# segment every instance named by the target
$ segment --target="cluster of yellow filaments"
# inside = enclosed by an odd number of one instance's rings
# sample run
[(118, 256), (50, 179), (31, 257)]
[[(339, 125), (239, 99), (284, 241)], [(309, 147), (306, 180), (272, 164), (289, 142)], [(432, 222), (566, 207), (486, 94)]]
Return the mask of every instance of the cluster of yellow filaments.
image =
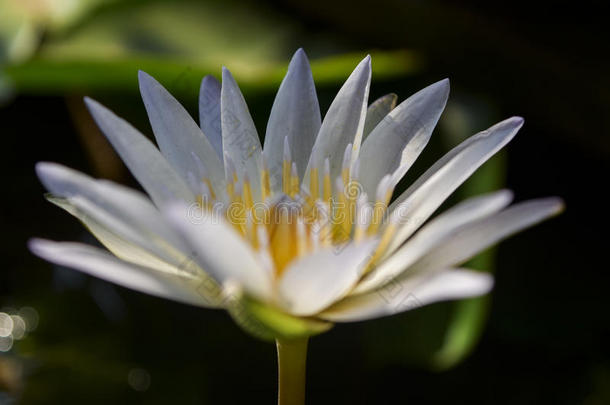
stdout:
[(328, 157), (324, 162), (323, 168), (311, 167), (308, 175), (309, 185), (299, 176), (295, 162), (291, 158), (287, 137), (284, 142), (281, 183), (278, 192), (271, 186), (269, 170), (264, 162), (260, 174), (260, 200), (254, 198), (250, 177), (246, 173), (240, 178), (229, 157), (225, 156), (225, 170), (227, 174), (226, 195), (228, 203), (220, 203), (209, 179), (204, 176), (199, 183), (201, 192), (197, 201), (204, 209), (218, 211), (259, 253), (263, 261), (276, 275), (280, 275), (289, 263), (299, 257), (314, 252), (322, 247), (341, 245), (351, 241), (358, 242), (368, 237), (376, 237), (380, 240), (371, 264), (380, 256), (388, 245), (395, 229), (393, 220), (385, 221), (388, 205), (395, 185), (390, 175), (386, 175), (378, 184), (375, 201), (371, 203), (358, 182), (358, 160), (352, 165), (352, 143), (346, 146), (340, 175), (333, 184)]

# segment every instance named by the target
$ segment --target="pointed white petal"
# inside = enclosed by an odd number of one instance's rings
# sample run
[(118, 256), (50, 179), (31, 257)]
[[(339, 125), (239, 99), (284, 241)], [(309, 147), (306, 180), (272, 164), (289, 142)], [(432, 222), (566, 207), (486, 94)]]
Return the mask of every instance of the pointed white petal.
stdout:
[(222, 144), (221, 117), (221, 112), (220, 108), (221, 102), (221, 85), (219, 81), (211, 75), (208, 75), (203, 78), (200, 89), (199, 102), (199, 108), (200, 126), (203, 132), (208, 138), (218, 155), (221, 164), (224, 159)]
[(374, 191), (381, 178), (387, 174), (393, 174), (394, 182), (398, 182), (414, 162), (427, 144), (434, 129), (446, 104), (449, 93), (449, 80), (445, 79), (427, 87), (408, 98), (389, 113), (374, 129), (363, 144), (360, 153), (360, 159), (368, 165), (359, 178), (364, 190), (370, 193)]
[(391, 93), (377, 99), (368, 107), (364, 126), (362, 142), (364, 143), (365, 139), (371, 132), (382, 120), (387, 114), (395, 108), (398, 97), (395, 93)]
[(222, 142), (224, 154), (230, 158), (234, 165), (241, 179), (245, 173), (249, 173), (253, 192), (257, 199), (260, 193), (260, 175), (262, 168), (262, 153), (260, 141), (254, 124), (243, 96), (237, 84), (228, 69), (223, 68), (222, 77), (221, 104)]
[(427, 276), (412, 278), (405, 282), (388, 285), (384, 288), (376, 290), (364, 294), (347, 297), (317, 316), (323, 319), (335, 322), (352, 322), (392, 315), (421, 307), (435, 302), (479, 296), (485, 294), (490, 291), (493, 285), (493, 277), (489, 274), (463, 269), (449, 269)]
[(39, 239), (34, 239), (29, 241), (29, 248), (33, 253), (42, 258), (57, 264), (73, 268), (94, 276), (134, 290), (169, 299), (198, 306), (207, 307), (211, 305), (207, 298), (199, 292), (202, 281), (198, 279), (166, 274), (122, 261), (102, 250), (94, 247), (78, 243), (62, 242), (56, 242)]
[(313, 315), (344, 296), (353, 286), (361, 276), (369, 260), (376, 243), (373, 239), (366, 242), (357, 244), (353, 243), (345, 246), (330, 248), (303, 257), (290, 264), (283, 274), (280, 281), (279, 290), (282, 303), (291, 314), (303, 316)]
[(448, 240), (457, 230), (465, 225), (496, 213), (508, 205), (512, 199), (512, 192), (505, 190), (471, 198), (451, 208), (428, 223), (409, 240), (385, 260), (381, 263), (358, 284), (353, 293), (358, 294), (366, 292), (376, 288), (392, 279), (404, 271), (424, 255)]
[(260, 299), (267, 300), (271, 295), (271, 276), (259, 260), (257, 254), (251, 247), (225, 220), (222, 214), (197, 208), (195, 212), (191, 207), (176, 205), (168, 209), (165, 213), (170, 221), (180, 233), (193, 252), (190, 259), (196, 262), (221, 285), (228, 283), (237, 283), (248, 293)]
[(134, 176), (154, 201), (157, 206), (162, 206), (172, 200), (194, 201), (195, 197), (188, 186), (169, 164), (154, 145), (143, 135), (128, 123), (97, 102), (89, 98), (85, 98), (85, 102), (97, 124), (113, 146)]
[(387, 251), (386, 256), (390, 254), (421, 226), (456, 188), (460, 186), (470, 175), (514, 137), (523, 124), (523, 119), (519, 117), (514, 117), (503, 121), (469, 138), (450, 151), (427, 170), (424, 174), (393, 202), (390, 208), (391, 213), (401, 218), (398, 230)]
[(173, 231), (167, 224), (158, 210), (146, 196), (137, 191), (106, 180), (96, 180), (82, 173), (59, 164), (47, 162), (39, 162), (36, 166), (37, 175), (49, 192), (58, 197), (69, 198), (81, 196), (131, 227), (145, 234), (150, 238), (160, 239), (175, 246), (180, 246), (179, 240)]
[(451, 237), (414, 263), (404, 274), (407, 278), (410, 274), (423, 273), (461, 264), (487, 248), (512, 235), (557, 214), (563, 210), (563, 203), (558, 197), (547, 198), (532, 200), (513, 205), (499, 213), (461, 227), (452, 233)]
[(224, 172), (222, 163), (208, 138), (204, 136), (200, 128), (180, 103), (157, 81), (145, 72), (140, 71), (138, 75), (141, 93), (155, 137), (162, 153), (174, 168), (181, 174), (183, 179), (187, 179), (188, 173), (198, 173), (197, 160), (192, 158), (191, 154), (194, 153), (204, 165), (213, 186), (216, 190), (224, 189)]
[(120, 259), (163, 272), (173, 274), (179, 274), (183, 272), (179, 267), (179, 262), (172, 257), (168, 257), (167, 253), (156, 245), (142, 233), (89, 201), (81, 197), (74, 197), (66, 199), (50, 197), (50, 201), (79, 219), (96, 238), (110, 251)]
[(278, 191), (281, 187), (282, 162), (283, 158), (282, 149), (285, 137), (292, 148), (291, 155), (296, 164), (298, 173), (305, 173), (312, 149), (321, 124), (320, 111), (313, 79), (308, 60), (303, 50), (299, 48), (293, 57), (289, 65), (287, 73), (281, 84), (274, 102), (267, 127), (263, 151), (270, 175), (270, 181), (273, 189)]
[(308, 182), (309, 172), (313, 167), (322, 168), (326, 158), (330, 161), (331, 180), (340, 175), (342, 160), (346, 146), (351, 143), (354, 147), (353, 160), (357, 158), (360, 146), (366, 113), (371, 74), (370, 56), (366, 56), (354, 70), (340, 90), (331, 105), (323, 121), (313, 149), (304, 181)]
[[(54, 163), (41, 162), (36, 165), (36, 170), (43, 183), (54, 196), (47, 199), (78, 218), (101, 243), (120, 259), (165, 273), (191, 276), (195, 275), (204, 279), (209, 279), (208, 275), (192, 261), (188, 261), (186, 255), (187, 249), (147, 197), (136, 191), (105, 180), (95, 180), (81, 173)], [(217, 293), (210, 288), (202, 294), (214, 295), (207, 298), (210, 303), (214, 302)]]

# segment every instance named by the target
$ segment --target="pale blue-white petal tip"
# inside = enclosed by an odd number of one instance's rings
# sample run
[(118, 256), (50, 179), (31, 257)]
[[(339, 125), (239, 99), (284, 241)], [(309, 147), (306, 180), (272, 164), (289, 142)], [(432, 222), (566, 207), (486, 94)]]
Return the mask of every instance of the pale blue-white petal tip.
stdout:
[(555, 197), (551, 197), (545, 198), (551, 208), (550, 209), (550, 215), (553, 216), (557, 215), (563, 212), (566, 208), (566, 206), (564, 201), (561, 197), (553, 196)]
[(236, 83), (234, 78), (232, 74), (229, 69), (225, 66), (223, 66), (222, 69), (222, 79), (223, 83), (227, 81), (230, 82), (234, 82)]
[(352, 75), (356, 74), (360, 75), (362, 74), (366, 74), (370, 75), (371, 69), (371, 59), (370, 55), (367, 55), (362, 61), (361, 60), (352, 73)]
[(213, 75), (209, 74), (207, 75), (205, 75), (202, 80), (202, 87), (205, 86), (213, 84), (219, 84), (219, 82)]
[(493, 276), (489, 274), (485, 273), (481, 273), (480, 276), (479, 283), (479, 287), (478, 291), (475, 292), (475, 296), (479, 295), (483, 295), (489, 293), (493, 288), (495, 281)]
[(35, 255), (44, 259), (47, 259), (48, 254), (49, 256), (51, 246), (49, 245), (53, 242), (38, 238), (32, 238), (27, 241), (27, 246), (30, 251)]
[(100, 117), (110, 112), (110, 110), (94, 99), (91, 98), (86, 96), (84, 99), (85, 104), (91, 114), (96, 121)]
[(445, 78), (436, 83), (439, 87), (444, 89), (447, 94), (449, 93), (450, 86), (450, 82), (449, 78)]
[(87, 96), (85, 96), (83, 100), (87, 108), (93, 117), (95, 118), (96, 115), (102, 107), (100, 103), (93, 99)]
[(492, 198), (497, 201), (501, 201), (505, 202), (506, 205), (510, 203), (514, 198), (514, 194), (512, 190), (506, 189), (499, 189), (501, 190), (494, 191), (487, 193), (484, 194), (480, 197), (487, 198), (485, 197)]
[(511, 131), (518, 130), (522, 127), (524, 123), (524, 119), (519, 116), (513, 116), (497, 123), (490, 128), (494, 130), (509, 130)]
[(520, 116), (514, 116), (508, 119), (516, 125), (522, 126), (524, 123), (524, 118)]
[(35, 172), (38, 178), (42, 180), (52, 173), (54, 169), (55, 169), (60, 166), (56, 163), (44, 161), (40, 161), (42, 162), (37, 162), (35, 165)]
[(497, 191), (498, 196), (503, 199), (507, 201), (512, 201), (514, 198), (514, 193), (512, 190), (508, 189), (502, 189)]
[(370, 69), (371, 67), (371, 56), (369, 53), (360, 63), (360, 65), (364, 65), (367, 69)]
[(153, 77), (149, 74), (139, 69), (138, 74), (138, 79), (139, 85), (141, 92), (153, 87), (159, 87), (160, 85), (158, 81)]
[(303, 48), (299, 48), (294, 54), (291, 60), (290, 65), (292, 67), (296, 65), (299, 66), (309, 66), (309, 62), (306, 54)]
[(99, 102), (94, 99), (87, 96), (86, 95), (83, 99), (88, 109), (94, 114), (95, 110), (106, 109)]
[(443, 94), (445, 99), (448, 98), (449, 93), (450, 89), (450, 82), (448, 78), (444, 78), (444, 79), (434, 83), (427, 87), (424, 91), (426, 90), (430, 91), (434, 93), (438, 93)]
[(152, 76), (149, 74), (139, 69), (138, 74), (138, 79), (139, 85), (141, 92), (144, 91), (147, 87), (151, 87), (155, 86), (157, 87), (161, 87), (160, 83)]

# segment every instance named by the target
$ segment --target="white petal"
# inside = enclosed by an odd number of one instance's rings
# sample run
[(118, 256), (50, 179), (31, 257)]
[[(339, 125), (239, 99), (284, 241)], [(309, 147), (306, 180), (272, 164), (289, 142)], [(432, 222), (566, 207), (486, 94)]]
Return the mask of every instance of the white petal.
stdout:
[(172, 200), (194, 201), (195, 197), (183, 179), (178, 175), (161, 154), (157, 148), (143, 135), (128, 123), (97, 102), (89, 98), (85, 98), (85, 102), (97, 124), (113, 146), (132, 173), (153, 200), (157, 206), (161, 206)]
[(174, 168), (186, 179), (189, 173), (198, 173), (198, 162), (192, 156), (193, 152), (203, 164), (213, 186), (217, 191), (225, 188), (223, 165), (207, 137), (204, 136), (200, 128), (184, 108), (162, 85), (149, 75), (144, 72), (140, 71), (138, 76), (142, 96), (155, 137), (162, 153)]
[[(170, 257), (142, 233), (85, 199), (81, 197), (74, 197), (66, 199), (50, 197), (49, 200), (80, 220), (95, 237), (110, 251), (119, 258), (128, 262), (171, 274), (181, 274), (186, 271), (180, 267), (180, 261)], [(188, 273), (192, 270), (198, 273), (202, 271), (192, 265)]]
[(417, 229), (421, 226), (455, 189), (461, 185), (471, 174), (513, 138), (523, 124), (523, 119), (519, 117), (514, 117), (503, 121), (469, 138), (450, 151), (432, 166), (395, 201), (390, 205), (390, 211), (402, 219), (402, 223), (399, 228), (387, 251), (386, 256), (390, 254), (399, 246)]
[(309, 177), (308, 173), (314, 166), (322, 170), (325, 159), (329, 158), (331, 179), (337, 178), (340, 174), (344, 152), (347, 146), (351, 143), (354, 149), (352, 156), (352, 162), (357, 158), (362, 136), (366, 114), (367, 104), (371, 74), (370, 56), (367, 56), (355, 69), (342, 87), (333, 101), (323, 121), (313, 149), (304, 180), (307, 184)]
[(382, 120), (387, 114), (395, 108), (398, 97), (396, 94), (391, 93), (377, 99), (368, 107), (364, 126), (362, 142), (364, 143), (365, 139), (371, 132)]
[[(166, 273), (200, 277), (205, 280), (210, 278), (195, 262), (187, 260), (186, 248), (147, 197), (136, 191), (104, 180), (95, 180), (81, 173), (54, 163), (37, 163), (36, 170), (43, 183), (54, 195), (48, 199), (79, 219), (104, 246), (119, 258), (125, 261)], [(217, 300), (217, 292), (212, 290), (213, 283), (207, 283), (211, 287), (201, 293), (209, 295), (208, 300), (211, 304)]]
[(228, 283), (237, 283), (248, 293), (260, 299), (267, 300), (271, 295), (271, 275), (258, 260), (256, 252), (250, 246), (225, 220), (222, 214), (200, 209), (181, 205), (177, 205), (169, 208), (166, 212), (167, 217), (180, 233), (192, 250), (191, 260), (196, 262), (221, 285)]
[(508, 205), (512, 199), (512, 192), (505, 190), (468, 199), (443, 213), (428, 223), (409, 240), (378, 266), (362, 280), (354, 290), (355, 294), (363, 293), (376, 288), (392, 279), (404, 271), (424, 255), (438, 246), (446, 242), (458, 229), (467, 224), (489, 216), (499, 211)]
[(358, 244), (353, 243), (324, 250), (305, 256), (289, 265), (282, 275), (279, 286), (282, 303), (290, 313), (302, 316), (313, 315), (344, 296), (353, 286), (361, 276), (369, 260), (377, 241), (372, 240)]
[(499, 213), (464, 226), (458, 229), (444, 242), (424, 256), (411, 266), (404, 276), (416, 273), (423, 273), (461, 264), (487, 248), (512, 235), (557, 214), (563, 210), (563, 202), (558, 198), (552, 197), (523, 202), (512, 206)]
[(262, 153), (260, 141), (254, 124), (243, 96), (237, 84), (228, 69), (223, 67), (221, 97), (221, 112), (223, 153), (229, 157), (235, 166), (241, 179), (245, 173), (248, 173), (252, 186), (252, 191), (256, 199), (260, 193), (260, 175), (262, 168)]
[(367, 169), (362, 172), (359, 179), (365, 191), (372, 195), (382, 177), (388, 174), (394, 174), (394, 181), (397, 182), (411, 166), (427, 144), (434, 129), (446, 104), (449, 93), (449, 80), (445, 79), (427, 87), (408, 98), (389, 113), (374, 129), (363, 144), (360, 153), (360, 159), (367, 165)]
[(312, 148), (321, 125), (320, 111), (313, 79), (308, 60), (303, 50), (299, 49), (292, 58), (286, 75), (282, 82), (274, 102), (267, 127), (263, 151), (270, 174), (270, 181), (273, 189), (278, 191), (281, 187), (281, 182), (284, 138), (288, 137), (288, 143), (291, 147), (291, 156), (297, 167), (297, 172), (301, 174), (305, 172)]
[(125, 262), (100, 249), (79, 243), (57, 242), (39, 239), (34, 239), (29, 242), (29, 249), (38, 256), (54, 263), (76, 269), (86, 273), (134, 290), (184, 303), (206, 307), (217, 303), (210, 303), (204, 295), (200, 294), (200, 290), (207, 288), (200, 279), (170, 275)]
[(94, 204), (123, 222), (147, 235), (151, 238), (157, 238), (175, 246), (179, 246), (179, 239), (167, 224), (159, 211), (146, 196), (137, 191), (106, 180), (96, 180), (82, 173), (59, 164), (46, 162), (39, 162), (36, 166), (37, 174), (44, 186), (55, 196), (66, 198), (82, 196)]
[(203, 132), (208, 138), (213, 147), (217, 153), (222, 165), (224, 158), (222, 144), (221, 117), (221, 112), (220, 108), (221, 102), (221, 84), (217, 79), (210, 75), (206, 75), (203, 79), (200, 87), (199, 104), (199, 108), (200, 126)]
[(365, 294), (352, 296), (346, 298), (317, 316), (321, 318), (335, 322), (348, 322), (359, 321), (391, 315), (418, 308), (435, 302), (479, 296), (485, 294), (490, 291), (493, 285), (493, 278), (489, 274), (463, 269), (449, 269), (432, 275), (409, 279), (407, 282), (395, 283), (388, 285), (381, 289), (375, 290)]

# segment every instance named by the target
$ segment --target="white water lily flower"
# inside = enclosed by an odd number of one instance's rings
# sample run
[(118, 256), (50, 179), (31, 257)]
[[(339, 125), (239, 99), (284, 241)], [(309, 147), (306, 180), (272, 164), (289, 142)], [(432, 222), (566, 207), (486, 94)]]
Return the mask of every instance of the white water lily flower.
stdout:
[(440, 159), (390, 205), (395, 186), (423, 150), (445, 106), (449, 91), (449, 80), (443, 80), (426, 87), (396, 106), (396, 95), (388, 95), (367, 106), (371, 74), (370, 57), (366, 57), (349, 76), (322, 121), (313, 80), (305, 52), (296, 51), (273, 104), (262, 147), (245, 101), (229, 70), (223, 69), (222, 84), (209, 75), (202, 80), (199, 103), (200, 126), (154, 78), (140, 71), (140, 89), (159, 149), (128, 123), (92, 99), (84, 100), (95, 120), (148, 195), (105, 180), (99, 180), (54, 163), (38, 163), (36, 170), (52, 201), (80, 219), (109, 251), (82, 244), (35, 239), (30, 242), (31, 251), (44, 259), (82, 271), (132, 289), (202, 307), (227, 308), (247, 330), (264, 337), (299, 337), (321, 332), (336, 322), (357, 321), (389, 315), (437, 301), (477, 296), (489, 292), (493, 283), (491, 275), (459, 266), (493, 244), (562, 210), (562, 201), (553, 197), (510, 205), (512, 194), (505, 190), (472, 198), (429, 220), (436, 210), (472, 173), (512, 139), (524, 122), (520, 117), (509, 118), (467, 139)]

